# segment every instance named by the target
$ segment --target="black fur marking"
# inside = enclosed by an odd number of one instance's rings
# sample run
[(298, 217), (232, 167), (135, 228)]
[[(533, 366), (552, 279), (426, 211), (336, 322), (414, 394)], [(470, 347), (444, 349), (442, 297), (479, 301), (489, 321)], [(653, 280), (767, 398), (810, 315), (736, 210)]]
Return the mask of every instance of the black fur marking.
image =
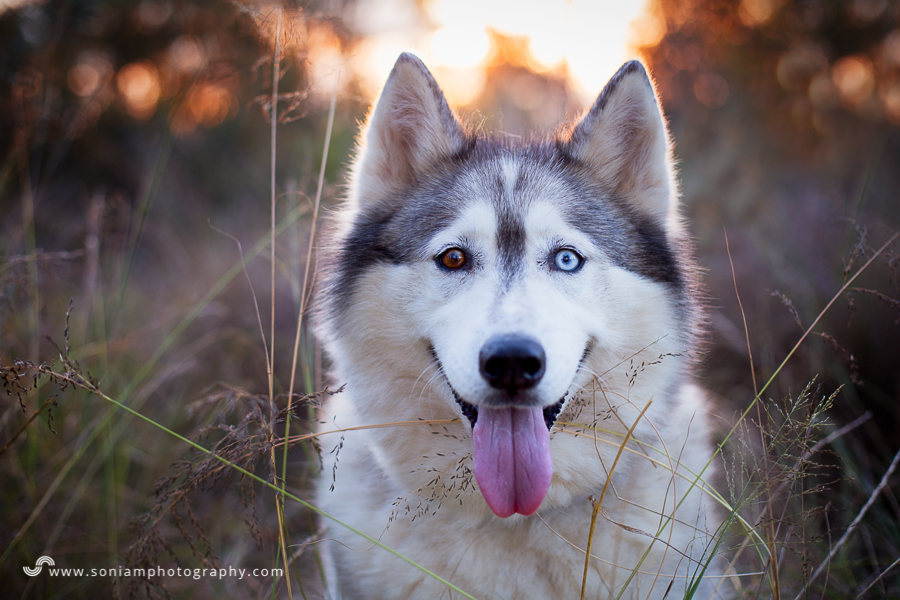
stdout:
[(649, 218), (640, 218), (635, 221), (635, 232), (642, 243), (636, 247), (633, 257), (635, 271), (651, 279), (672, 285), (678, 288), (682, 288), (684, 284), (681, 270), (672, 252), (666, 235), (661, 226)]
[(363, 201), (369, 206), (357, 215), (349, 233), (335, 257), (334, 277), (327, 283), (327, 294), (334, 300), (338, 314), (348, 307), (358, 278), (369, 268), (378, 263), (401, 265), (432, 258), (422, 255), (422, 250), (436, 233), (455, 219), (465, 203), (464, 199), (453, 195), (454, 173), (444, 173), (426, 185), (412, 187), (393, 194), (390, 198)]
[(681, 291), (685, 285), (682, 269), (671, 248), (669, 239), (662, 225), (651, 217), (639, 214), (630, 207), (625, 200), (610, 196), (577, 168), (570, 171), (567, 182), (575, 198), (559, 204), (568, 223), (584, 233), (620, 267), (658, 282), (670, 285), (677, 291)]
[[(686, 285), (681, 268), (673, 252), (662, 224), (633, 210), (624, 199), (614, 197), (601, 187), (584, 165), (569, 155), (567, 144), (542, 142), (520, 147), (510, 140), (477, 139), (477, 144), (466, 154), (470, 167), (479, 169), (481, 163), (500, 159), (507, 154), (522, 162), (514, 187), (514, 197), (495, 201), (498, 220), (498, 237), (504, 270), (511, 278), (524, 251), (525, 233), (521, 217), (526, 211), (532, 197), (529, 173), (537, 171), (562, 177), (571, 191), (571, 197), (559, 201), (559, 207), (567, 216), (568, 223), (584, 232), (621, 267), (655, 281), (671, 285), (678, 291)], [(640, 62), (632, 61), (623, 66), (607, 87), (610, 93), (629, 74), (637, 72), (647, 73)], [(595, 106), (602, 110), (611, 94), (604, 93)], [(504, 193), (502, 175), (498, 173), (497, 180), (501, 188), (497, 195)]]
[(474, 427), (478, 417), (478, 408), (462, 399), (451, 386), (449, 386), (454, 398), (461, 408), (463, 414), (469, 421), (472, 428)]
[(525, 252), (525, 231), (520, 212), (509, 205), (510, 199), (497, 207), (498, 226), (496, 234), (501, 260), (502, 270), (506, 282), (510, 282), (515, 279), (516, 274), (520, 270)]
[(593, 340), (589, 340), (581, 357), (579, 361), (579, 371), (593, 349), (594, 345)]
[(548, 430), (551, 429), (562, 409), (566, 399), (564, 396), (560, 401), (553, 405), (546, 407), (544, 407), (543, 412), (544, 421), (548, 428)]
[(349, 305), (355, 283), (359, 276), (376, 263), (402, 264), (403, 258), (389, 244), (385, 243), (384, 234), (390, 223), (392, 215), (385, 213), (370, 216), (364, 219), (362, 214), (356, 221), (349, 235), (334, 258), (334, 278), (326, 284), (326, 292), (333, 300), (338, 313), (343, 312)]

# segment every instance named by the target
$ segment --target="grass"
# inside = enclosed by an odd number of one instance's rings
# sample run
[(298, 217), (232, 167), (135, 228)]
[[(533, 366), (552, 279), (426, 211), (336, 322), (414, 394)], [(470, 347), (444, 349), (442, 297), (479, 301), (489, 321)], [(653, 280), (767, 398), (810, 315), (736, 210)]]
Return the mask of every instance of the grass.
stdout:
[[(122, 511), (117, 499), (133, 478), (132, 440), (138, 419), (178, 443), (170, 472), (151, 490), (155, 501), (146, 513), (121, 515), (135, 519), (134, 543), (120, 548), (120, 532), (113, 526), (106, 545), (111, 558), (135, 568), (147, 568), (173, 558), (180, 564), (221, 565), (216, 549), (221, 538), (235, 532), (207, 531), (210, 490), (239, 497), (247, 533), (258, 549), (265, 547), (263, 529), (277, 530), (277, 551), (269, 556), (273, 568), (290, 565), (283, 579), (272, 578), (272, 594), (306, 595), (318, 585), (299, 558), (308, 547), (315, 554), (316, 527), (292, 528), (290, 504), (330, 518), (287, 487), (290, 445), (309, 444), (317, 433), (289, 434), (292, 417), (309, 426), (303, 410), (318, 403), (318, 395), (298, 396), (293, 392), (303, 330), (296, 328), (289, 392), (276, 396), (274, 345), (264, 343), (270, 394), (262, 396), (221, 384), (208, 389), (190, 409), (206, 416), (190, 438), (144, 414), (149, 399), (179, 362), (159, 366), (201, 315), (242, 271), (250, 280), (246, 264), (264, 252), (305, 213), (297, 209), (272, 226), (271, 232), (238, 260), (170, 330), (147, 359), (136, 367), (115, 399), (101, 390), (112, 377), (108, 371), (95, 379), (77, 362), (78, 348), (71, 348), (70, 321), (75, 309), (71, 300), (65, 313), (64, 344), (54, 365), (18, 359), (1, 369), (8, 395), (26, 416), (0, 448), (0, 457), (40, 474), (36, 460), (48, 461), (56, 474), (0, 556), (0, 566), (9, 570), (40, 555), (53, 555), (69, 520), (91, 502), (86, 496), (99, 485), (104, 490), (105, 519), (116, 523)], [(829, 409), (839, 392), (824, 397), (811, 386), (784, 402), (762, 401), (763, 394), (832, 306), (897, 237), (895, 233), (845, 283), (801, 337), (724, 438), (723, 448), (740, 440), (726, 458), (730, 498), (719, 497), (700, 472), (690, 484), (714, 495), (729, 513), (709, 554), (728, 556), (736, 569), (751, 575), (733, 580), (736, 595), (805, 598), (819, 580), (855, 568), (840, 555), (886, 487), (900, 456), (896, 455), (867, 501), (837, 541), (829, 543), (821, 536), (831, 534), (826, 512), (814, 499), (822, 484), (813, 483), (823, 465), (816, 462)], [(182, 594), (191, 587), (167, 586), (161, 580), (132, 578), (119, 581), (117, 591), (139, 595)], [(862, 581), (860, 597), (883, 584), (896, 564), (892, 563)], [(36, 589), (35, 579), (29, 580), (22, 595), (78, 592), (75, 588)], [(33, 532), (34, 525), (49, 515), (57, 522), (49, 531)], [(618, 454), (641, 450), (626, 437), (618, 445)], [(86, 410), (96, 416), (72, 429), (71, 424)], [(65, 450), (47, 438), (47, 433), (69, 440)], [(322, 167), (313, 215), (317, 214), (324, 178)], [(594, 505), (590, 531), (601, 512), (602, 496)], [(259, 511), (275, 513), (276, 522), (260, 521)], [(315, 464), (318, 449), (307, 445), (308, 460)], [(110, 405), (106, 411), (90, 403), (92, 396)], [(276, 501), (271, 511), (260, 505), (260, 497)], [(592, 535), (588, 535), (584, 568), (588, 568)], [(647, 448), (670, 461), (664, 448)], [(308, 296), (303, 292), (299, 315), (303, 316)], [(33, 542), (44, 538), (45, 546), (36, 551)], [(308, 265), (301, 290), (308, 290)], [(307, 541), (298, 547), (290, 542), (298, 537)], [(33, 273), (35, 260), (23, 261)], [(473, 597), (445, 582), (463, 597)], [(660, 540), (666, 525), (652, 536)], [(421, 569), (408, 557), (396, 556)], [(356, 531), (377, 546), (380, 542)], [(30, 550), (20, 548), (28, 539)], [(696, 573), (702, 579), (704, 565)]]

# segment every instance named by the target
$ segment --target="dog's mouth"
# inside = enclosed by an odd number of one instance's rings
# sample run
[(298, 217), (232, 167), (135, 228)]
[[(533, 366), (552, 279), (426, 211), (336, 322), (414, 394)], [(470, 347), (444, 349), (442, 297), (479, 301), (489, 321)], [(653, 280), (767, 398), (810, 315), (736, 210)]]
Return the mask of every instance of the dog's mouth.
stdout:
[[(463, 399), (452, 386), (432, 345), (430, 349), (436, 366), (444, 377), (455, 400), (472, 426), (473, 471), (481, 494), (490, 509), (499, 517), (505, 518), (517, 513), (526, 516), (534, 514), (542, 503), (550, 487), (553, 471), (550, 443), (550, 431), (565, 404), (565, 395), (557, 402), (547, 407), (518, 405), (494, 406), (486, 404), (479, 407)], [(586, 347), (578, 366), (577, 374), (590, 351), (590, 342)]]
[[(462, 413), (468, 420), (472, 428), (474, 428), (478, 419), (479, 411), (478, 407), (468, 402), (461, 397), (449, 382), (440, 360), (433, 345), (429, 344), (428, 348), (434, 362), (447, 384), (455, 400), (460, 407)], [(548, 430), (552, 430), (552, 428), (563, 408), (568, 395), (564, 395), (559, 401), (552, 405), (544, 407), (542, 410), (543, 418)], [(579, 362), (576, 374), (581, 370), (583, 364), (593, 349), (593, 345), (590, 340), (586, 345)]]
[[(477, 421), (479, 412), (478, 407), (462, 399), (452, 386), (449, 386), (455, 400), (461, 408), (462, 413), (469, 421), (473, 430)], [(548, 429), (551, 430), (566, 401), (566, 396), (563, 396), (557, 403), (543, 408), (542, 410), (544, 421)]]

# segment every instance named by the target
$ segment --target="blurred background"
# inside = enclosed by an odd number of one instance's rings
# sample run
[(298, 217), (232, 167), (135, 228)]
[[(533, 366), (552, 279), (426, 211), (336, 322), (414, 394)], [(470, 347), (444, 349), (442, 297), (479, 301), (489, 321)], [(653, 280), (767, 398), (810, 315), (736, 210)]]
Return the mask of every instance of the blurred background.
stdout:
[[(767, 409), (752, 413), (741, 432), (767, 423), (777, 434), (729, 437), (730, 456), (794, 457), (802, 465), (741, 495), (759, 473), (752, 459), (726, 459), (720, 490), (742, 502), (748, 522), (768, 530), (778, 564), (753, 563), (737, 534), (720, 547), (747, 576), (726, 585), (735, 597), (795, 597), (870, 498), (872, 503), (824, 574), (811, 581), (811, 598), (900, 597), (900, 475), (878, 488), (900, 446), (900, 292), (897, 241), (879, 250), (900, 228), (900, 6), (895, 0), (694, 0), (505, 2), (484, 0), (327, 0), (278, 4), (209, 1), (0, 0), (0, 362), (7, 394), (0, 394), (0, 562), (4, 598), (118, 597), (251, 598), (284, 593), (284, 578), (215, 579), (24, 576), (21, 568), (48, 554), (62, 567), (106, 568), (132, 565), (282, 567), (275, 496), (259, 484), (214, 468), (185, 444), (84, 389), (68, 386), (15, 360), (89, 374), (104, 393), (162, 425), (223, 453), (271, 482), (281, 474), (281, 449), (273, 469), (270, 443), (282, 435), (293, 357), (317, 194), (325, 217), (337, 201), (360, 121), (401, 51), (412, 50), (425, 60), (464, 120), (477, 129), (502, 135), (549, 135), (587, 108), (622, 61), (640, 56), (652, 70), (676, 144), (684, 208), (700, 261), (710, 314), (700, 378), (713, 395), (720, 441), (829, 302), (835, 300), (761, 396)], [(294, 597), (322, 597), (314, 514), (294, 501), (284, 505)], [(295, 443), (288, 458), (286, 488), (305, 499), (320, 468), (330, 469), (336, 440)], [(322, 359), (304, 322), (300, 331), (296, 394), (323, 391)], [(293, 435), (309, 432), (316, 399), (294, 404)], [(268, 246), (274, 219), (276, 234), (274, 264)], [(824, 414), (821, 402), (836, 392)]]

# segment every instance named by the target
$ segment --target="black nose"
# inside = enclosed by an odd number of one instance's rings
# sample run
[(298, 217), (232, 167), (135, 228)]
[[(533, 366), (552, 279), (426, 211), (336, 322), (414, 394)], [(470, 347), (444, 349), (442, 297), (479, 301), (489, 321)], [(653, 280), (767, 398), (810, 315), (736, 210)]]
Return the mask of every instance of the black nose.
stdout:
[(532, 388), (539, 383), (544, 373), (546, 358), (544, 350), (538, 342), (529, 337), (514, 335), (506, 335), (492, 338), (481, 349), (479, 358), (481, 374), (492, 387), (506, 391), (511, 397), (521, 390)]

